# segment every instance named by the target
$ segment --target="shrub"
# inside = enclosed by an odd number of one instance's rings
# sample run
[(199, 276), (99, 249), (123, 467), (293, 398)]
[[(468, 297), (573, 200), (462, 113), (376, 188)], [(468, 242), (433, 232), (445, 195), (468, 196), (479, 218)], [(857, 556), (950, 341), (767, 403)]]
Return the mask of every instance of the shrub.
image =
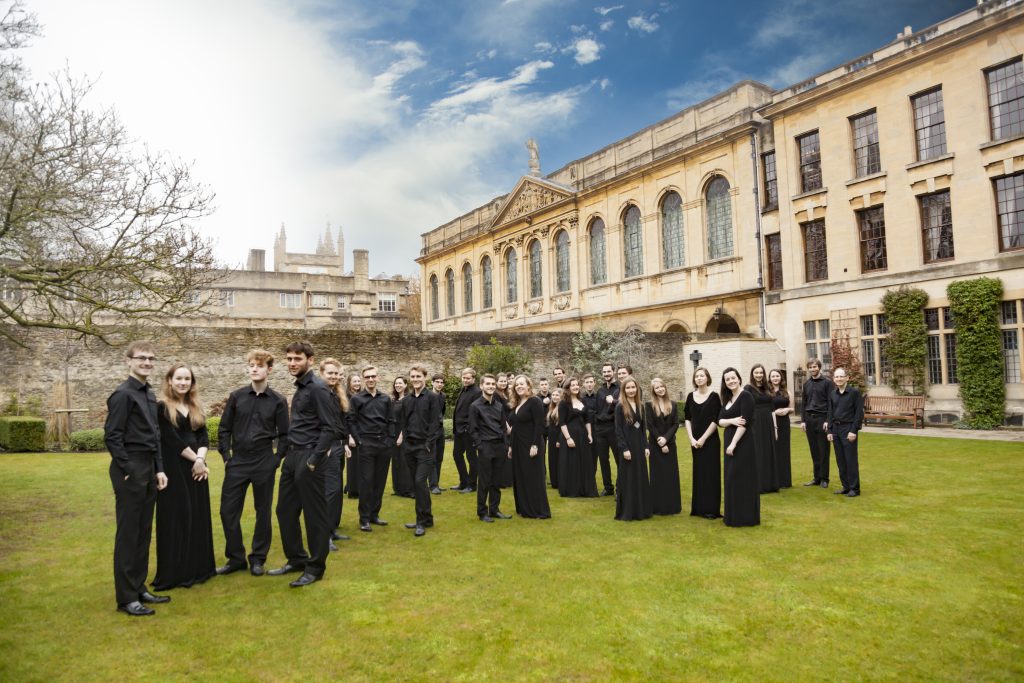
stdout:
[(483, 374), (497, 374), (501, 372), (518, 374), (523, 373), (529, 373), (532, 365), (530, 354), (519, 345), (504, 345), (495, 337), (491, 337), (489, 345), (474, 345), (470, 350), (467, 357), (467, 365), (475, 369), (478, 377)]
[(851, 344), (848, 334), (844, 333), (842, 335), (834, 334), (831, 339), (831, 345), (832, 369), (842, 367), (846, 372), (850, 385), (855, 387), (863, 394), (867, 393), (868, 387), (864, 375), (861, 361), (856, 351)]
[(993, 429), (1003, 422), (1005, 407), (1004, 360), (1000, 333), (999, 310), (1003, 289), (1001, 279), (978, 278), (973, 280), (954, 281), (947, 286), (947, 294), (956, 329), (956, 354), (959, 391), (964, 407), (963, 426), (976, 429)]
[(451, 419), (444, 419), (443, 423), (445, 438), (449, 440), (453, 439), (454, 435), (453, 420)]
[(207, 417), (206, 423), (206, 427), (210, 443), (210, 449), (217, 449), (219, 440), (218, 433), (219, 425), (221, 420), (220, 416)]
[(643, 332), (633, 328), (620, 332), (614, 332), (600, 325), (591, 330), (573, 335), (570, 361), (571, 373), (579, 377), (588, 372), (593, 372), (599, 379), (602, 364), (607, 362), (630, 365), (633, 369), (634, 377), (653, 377), (656, 369), (650, 367), (645, 340)]
[(105, 440), (105, 433), (103, 428), (95, 428), (71, 432), (69, 439), (69, 446), (71, 451), (102, 451), (106, 449)]
[(927, 357), (927, 343), (928, 333), (923, 313), (924, 308), (928, 301), (928, 295), (923, 290), (901, 286), (898, 290), (888, 290), (882, 298), (883, 306), (890, 331), (886, 346), (887, 354), (892, 366), (891, 387), (899, 394), (905, 394), (909, 391), (917, 395), (925, 395), (925, 373)]
[(21, 452), (45, 451), (46, 422), (42, 418), (25, 416), (23, 417), (8, 416), (0, 418), (0, 447), (8, 451)]

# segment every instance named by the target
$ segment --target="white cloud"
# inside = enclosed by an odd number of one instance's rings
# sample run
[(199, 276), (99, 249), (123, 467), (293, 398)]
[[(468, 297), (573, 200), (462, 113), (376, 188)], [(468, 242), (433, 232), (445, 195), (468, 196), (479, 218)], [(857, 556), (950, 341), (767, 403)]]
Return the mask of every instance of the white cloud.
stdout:
[(601, 6), (594, 8), (594, 11), (602, 16), (605, 16), (612, 12), (623, 9), (625, 5), (615, 5), (617, 6), (607, 7)]
[(551, 54), (557, 51), (556, 50), (552, 43), (545, 41), (535, 43), (534, 47), (535, 51), (546, 54)]
[(599, 23), (599, 27), (602, 32), (606, 32), (610, 30), (614, 25), (614, 20), (606, 20)]
[(612, 81), (607, 78), (602, 78), (599, 82), (599, 86), (601, 91), (605, 91), (612, 85)]
[(658, 30), (659, 26), (656, 22), (657, 14), (653, 14), (648, 18), (643, 13), (630, 17), (627, 22), (628, 27), (641, 32), (652, 33)]
[(579, 34), (584, 33), (587, 29), (585, 25), (577, 25), (575, 24), (570, 26), (570, 31), (575, 34)]
[(589, 64), (596, 61), (600, 58), (600, 53), (601, 45), (591, 38), (580, 38), (573, 43), (569, 49), (575, 52), (574, 58), (577, 63), (581, 65)]

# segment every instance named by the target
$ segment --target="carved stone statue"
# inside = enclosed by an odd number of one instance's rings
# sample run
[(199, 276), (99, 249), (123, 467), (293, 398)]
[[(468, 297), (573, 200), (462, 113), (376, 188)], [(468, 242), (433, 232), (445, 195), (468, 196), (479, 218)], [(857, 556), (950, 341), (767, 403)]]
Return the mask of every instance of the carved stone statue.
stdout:
[(530, 154), (529, 163), (530, 175), (534, 177), (540, 177), (541, 171), (538, 146), (536, 142), (532, 137), (526, 142), (526, 146)]

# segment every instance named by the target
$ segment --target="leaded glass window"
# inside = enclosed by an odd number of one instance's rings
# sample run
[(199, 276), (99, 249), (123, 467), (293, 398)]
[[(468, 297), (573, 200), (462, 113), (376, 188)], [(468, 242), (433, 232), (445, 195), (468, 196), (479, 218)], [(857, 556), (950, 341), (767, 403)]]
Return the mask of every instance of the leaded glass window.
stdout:
[(596, 285), (603, 284), (607, 281), (605, 237), (605, 225), (603, 219), (597, 218), (592, 221), (589, 233), (590, 266), (591, 274), (591, 284)]
[(558, 233), (555, 240), (556, 260), (556, 288), (558, 292), (567, 292), (570, 288), (570, 269), (569, 246), (569, 235), (564, 229)]
[(455, 315), (455, 283), (454, 272), (450, 269), (445, 273), (446, 285), (446, 314), (449, 316)]
[(484, 256), (481, 266), (482, 274), (482, 307), (485, 309), (493, 307), (492, 288), (492, 263), (489, 256)]
[(625, 211), (623, 219), (624, 274), (626, 278), (638, 276), (643, 274), (642, 254), (642, 237), (641, 214), (639, 208), (631, 204)]
[(462, 272), (463, 286), (464, 312), (468, 313), (473, 311), (473, 294), (472, 269), (470, 263), (463, 264)]
[(537, 298), (543, 296), (542, 278), (543, 280), (543, 265), (542, 247), (539, 240), (534, 240), (529, 247), (530, 290), (530, 298)]
[(440, 317), (439, 310), (439, 287), (437, 275), (432, 275), (430, 279), (430, 292), (431, 314), (431, 319), (436, 320)]
[(506, 282), (506, 303), (512, 304), (518, 302), (517, 257), (515, 248), (507, 250), (505, 258)]
[(706, 191), (706, 207), (708, 231), (708, 258), (712, 260), (733, 255), (733, 236), (731, 206), (731, 200), (729, 192), (729, 182), (724, 178), (718, 175), (709, 184)]
[(685, 264), (684, 251), (682, 201), (677, 192), (669, 192), (663, 200), (661, 211), (663, 259), (663, 266), (665, 270), (681, 267)]

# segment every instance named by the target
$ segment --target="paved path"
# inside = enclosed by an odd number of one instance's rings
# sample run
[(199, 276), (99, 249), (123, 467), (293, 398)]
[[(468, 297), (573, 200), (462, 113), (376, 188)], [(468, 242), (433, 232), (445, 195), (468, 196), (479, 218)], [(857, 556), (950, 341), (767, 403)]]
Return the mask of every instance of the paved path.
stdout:
[(893, 427), (869, 425), (862, 430), (869, 433), (909, 436), (934, 437), (960, 439), (969, 439), (1016, 442), (1024, 443), (1024, 430), (970, 430), (947, 427), (927, 427), (923, 429), (916, 429), (908, 427)]

